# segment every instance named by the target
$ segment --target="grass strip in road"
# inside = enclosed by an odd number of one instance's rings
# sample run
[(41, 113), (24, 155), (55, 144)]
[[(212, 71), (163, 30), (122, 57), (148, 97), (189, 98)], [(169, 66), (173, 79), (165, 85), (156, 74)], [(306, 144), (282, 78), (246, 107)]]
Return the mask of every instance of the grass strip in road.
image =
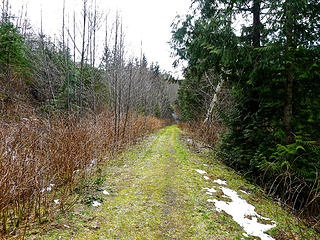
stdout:
[[(227, 213), (216, 211), (214, 204), (206, 202), (209, 197), (203, 189), (205, 187), (219, 186), (214, 180), (220, 179), (226, 181), (229, 188), (238, 192), (241, 197), (254, 205), (260, 214), (277, 222), (277, 227), (269, 232), (280, 239), (289, 239), (293, 236), (299, 239), (300, 231), (304, 232), (305, 239), (314, 239), (315, 233), (302, 225), (291, 215), (266, 196), (261, 189), (249, 184), (233, 171), (214, 159), (207, 153), (200, 153), (192, 151), (182, 139), (182, 132), (175, 126), (170, 126), (147, 138), (145, 142), (122, 154), (121, 157), (101, 168), (100, 176), (105, 184), (100, 190), (108, 191), (109, 195), (100, 195), (104, 200), (100, 207), (87, 206), (80, 203), (75, 206), (75, 213), (62, 217), (58, 222), (61, 227), (42, 235), (30, 236), (30, 239), (164, 239), (256, 239), (251, 236), (247, 236), (241, 227)], [(222, 192), (218, 191), (209, 198), (214, 197), (219, 200), (224, 199)], [(194, 170), (201, 169), (207, 172), (206, 176), (211, 180), (207, 180)], [(242, 191), (252, 193), (246, 195)]]

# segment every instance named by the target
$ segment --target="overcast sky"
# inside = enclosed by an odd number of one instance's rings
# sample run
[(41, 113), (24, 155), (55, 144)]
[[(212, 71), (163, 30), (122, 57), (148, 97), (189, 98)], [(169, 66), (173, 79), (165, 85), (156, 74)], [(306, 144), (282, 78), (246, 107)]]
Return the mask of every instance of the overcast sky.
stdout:
[[(125, 30), (128, 54), (140, 57), (140, 48), (142, 40), (142, 48), (149, 62), (158, 62), (162, 69), (173, 72), (175, 71), (172, 67), (173, 60), (170, 56), (170, 49), (168, 42), (171, 37), (171, 30), (170, 26), (174, 18), (178, 14), (182, 15), (187, 13), (192, 0), (97, 0), (98, 11), (106, 13), (110, 12), (111, 17), (117, 10), (122, 17)], [(28, 18), (33, 26), (40, 29), (41, 9), (43, 14), (43, 29), (44, 33), (53, 36), (54, 32), (59, 37), (61, 33), (62, 11), (63, 7), (63, 0), (9, 0), (12, 7), (12, 12), (16, 14), (20, 11), (22, 6), (27, 6), (28, 12)], [(66, 9), (69, 9), (71, 17), (74, 11), (81, 13), (82, 4), (82, 0), (66, 0)], [(99, 45), (103, 45), (102, 39)]]

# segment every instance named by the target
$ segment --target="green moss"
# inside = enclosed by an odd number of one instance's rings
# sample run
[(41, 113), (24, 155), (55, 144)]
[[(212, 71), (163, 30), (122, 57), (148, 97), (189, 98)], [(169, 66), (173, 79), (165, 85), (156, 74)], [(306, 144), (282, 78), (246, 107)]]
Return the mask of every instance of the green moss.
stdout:
[[(208, 195), (201, 189), (212, 185), (194, 170), (199, 168), (206, 170), (211, 179), (222, 179), (228, 181), (228, 187), (235, 190), (250, 203), (254, 204), (259, 213), (276, 221), (278, 226), (269, 232), (278, 236), (280, 232), (291, 231), (295, 236), (299, 236), (299, 230), (296, 219), (271, 200), (265, 197), (261, 189), (251, 186), (241, 177), (233, 171), (212, 158), (208, 153), (200, 154), (191, 151), (181, 139), (181, 131), (175, 126), (170, 126), (149, 137), (145, 142), (138, 146), (132, 148), (120, 156), (118, 160), (112, 161), (103, 167), (98, 177), (92, 178), (95, 183), (112, 194), (105, 196), (100, 193), (103, 198), (103, 205), (97, 208), (81, 204), (76, 205), (74, 213), (63, 219), (54, 230), (40, 236), (36, 239), (152, 239), (255, 239), (251, 237), (243, 237), (243, 230), (227, 213), (215, 211), (213, 203), (207, 203)], [(309, 240), (315, 235), (311, 230), (301, 226), (303, 232)], [(252, 192), (252, 195), (241, 193), (240, 189)], [(217, 198), (222, 194), (218, 191), (213, 197)]]

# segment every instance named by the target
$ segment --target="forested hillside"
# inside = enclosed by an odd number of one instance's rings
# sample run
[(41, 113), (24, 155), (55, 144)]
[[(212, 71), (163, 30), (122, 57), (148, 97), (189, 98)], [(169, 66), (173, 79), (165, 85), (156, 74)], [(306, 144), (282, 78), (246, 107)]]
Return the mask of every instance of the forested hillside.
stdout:
[(242, 172), (248, 179), (261, 185), (271, 194), (281, 198), (281, 202), (305, 213), (316, 223), (320, 212), (320, 141), (320, 22), (320, 2), (315, 0), (280, 1), (266, 0), (232, 0), (228, 1), (194, 0), (191, 9), (191, 13), (183, 17), (177, 17), (173, 25), (171, 45), (176, 56), (176, 64), (186, 61), (187, 67), (184, 73), (185, 79), (180, 85), (178, 103), (182, 120), (187, 122), (186, 126), (195, 137), (207, 142), (219, 158), (228, 165)]
[[(3, 0), (0, 24), (0, 219), (1, 233), (5, 236), (21, 225), (25, 226), (34, 220), (45, 221), (51, 209), (53, 195), (51, 191), (61, 191), (61, 196), (55, 201), (61, 203), (61, 210), (65, 211), (64, 200), (74, 190), (74, 186), (85, 178), (97, 164), (108, 156), (116, 154), (149, 133), (163, 127), (167, 124), (172, 112), (171, 103), (175, 97), (170, 75), (161, 70), (157, 64), (148, 62), (143, 53), (136, 58), (128, 56), (124, 28), (119, 13), (112, 18), (99, 11), (95, 1), (82, 1), (82, 12), (73, 14), (73, 18), (67, 18), (67, 9), (63, 8), (61, 32), (60, 37), (47, 36), (43, 33), (44, 25), (39, 30), (32, 28), (22, 11), (21, 16), (15, 16), (10, 13), (10, 2)], [(97, 36), (101, 32), (105, 35), (103, 55), (97, 49)]]

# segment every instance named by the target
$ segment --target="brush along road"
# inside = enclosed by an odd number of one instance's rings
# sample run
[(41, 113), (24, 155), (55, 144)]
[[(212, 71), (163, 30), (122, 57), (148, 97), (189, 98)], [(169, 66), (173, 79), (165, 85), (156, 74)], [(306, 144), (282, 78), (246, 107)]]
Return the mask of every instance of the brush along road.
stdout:
[(101, 175), (105, 183), (100, 190), (100, 197), (88, 205), (79, 209), (72, 216), (61, 218), (60, 223), (61, 228), (51, 231), (38, 238), (42, 239), (189, 239), (293, 239), (316, 239), (316, 234), (297, 221), (295, 217), (283, 209), (275, 202), (268, 198), (261, 189), (248, 183), (236, 173), (218, 161), (208, 152), (200, 152), (188, 144), (191, 140), (183, 141), (182, 132), (175, 126), (170, 126), (147, 138), (142, 144), (134, 147), (122, 154), (120, 158), (113, 161), (102, 167)]

